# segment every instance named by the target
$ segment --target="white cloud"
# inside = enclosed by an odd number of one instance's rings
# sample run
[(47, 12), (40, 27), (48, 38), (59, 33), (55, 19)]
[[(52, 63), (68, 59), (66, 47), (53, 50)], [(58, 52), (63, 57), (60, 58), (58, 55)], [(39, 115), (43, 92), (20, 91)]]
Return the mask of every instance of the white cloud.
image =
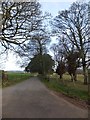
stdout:
[(75, 2), (77, 0), (38, 0), (41, 2)]
[(37, 1), (44, 2), (67, 2), (68, 3), (69, 2), (70, 3), (78, 1), (83, 2), (89, 2), (90, 0), (39, 0)]
[(10, 70), (24, 70), (20, 68), (18, 64), (16, 64), (16, 62), (17, 58), (11, 53), (8, 55), (8, 59), (6, 63), (5, 64), (5, 69), (3, 69), (7, 71)]

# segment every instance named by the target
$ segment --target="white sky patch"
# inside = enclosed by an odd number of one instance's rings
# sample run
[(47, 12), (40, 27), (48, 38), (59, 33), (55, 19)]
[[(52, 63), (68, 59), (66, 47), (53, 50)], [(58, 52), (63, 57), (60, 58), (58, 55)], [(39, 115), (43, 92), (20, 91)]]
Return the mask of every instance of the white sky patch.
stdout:
[(17, 58), (12, 54), (14, 53), (10, 53), (8, 56), (7, 62), (5, 64), (5, 69), (3, 69), (7, 71), (10, 70), (24, 70), (20, 68), (19, 65), (16, 64), (16, 62)]
[(73, 2), (77, 1), (84, 2), (82, 1), (86, 2), (89, 2), (89, 0), (39, 0), (37, 1), (44, 2), (55, 2), (53, 3), (58, 2)]
[(55, 37), (51, 37), (52, 41), (51, 40), (51, 44), (57, 43), (56, 37), (57, 39), (56, 35)]
[(57, 2), (53, 3), (55, 2), (42, 2), (41, 5), (42, 5), (41, 8), (43, 12), (47, 12), (51, 13), (51, 15), (55, 17), (57, 14), (58, 16), (58, 12), (62, 10), (68, 9), (72, 3), (67, 3), (61, 2), (63, 3)]
[(74, 2), (76, 0), (39, 0), (37, 1), (44, 2), (55, 2), (53, 3), (58, 2)]
[(56, 38), (58, 37), (51, 37), (51, 42), (49, 48), (49, 53), (52, 57), (53, 59), (54, 57), (54, 53), (53, 55), (51, 48), (50, 50), (51, 45), (54, 45), (52, 44), (57, 43)]

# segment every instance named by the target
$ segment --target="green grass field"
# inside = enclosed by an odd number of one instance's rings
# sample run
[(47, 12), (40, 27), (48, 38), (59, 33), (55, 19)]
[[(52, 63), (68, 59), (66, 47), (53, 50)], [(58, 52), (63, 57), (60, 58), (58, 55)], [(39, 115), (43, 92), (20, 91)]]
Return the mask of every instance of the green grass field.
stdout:
[(11, 72), (6, 73), (8, 74), (8, 80), (3, 82), (2, 87), (6, 87), (17, 84), (18, 83), (28, 79), (34, 75), (29, 73), (25, 73)]
[(40, 76), (40, 77), (42, 81), (43, 82), (44, 82), (47, 87), (58, 92), (60, 92), (70, 97), (76, 98), (77, 99), (81, 99), (87, 101), (88, 99), (88, 85), (84, 85), (83, 82), (83, 75), (79, 74), (78, 76), (77, 74), (77, 81), (73, 83), (72, 81), (71, 83), (70, 76), (68, 74), (64, 74), (63, 79), (60, 79), (58, 75), (54, 74), (49, 76), (49, 82), (46, 77)]

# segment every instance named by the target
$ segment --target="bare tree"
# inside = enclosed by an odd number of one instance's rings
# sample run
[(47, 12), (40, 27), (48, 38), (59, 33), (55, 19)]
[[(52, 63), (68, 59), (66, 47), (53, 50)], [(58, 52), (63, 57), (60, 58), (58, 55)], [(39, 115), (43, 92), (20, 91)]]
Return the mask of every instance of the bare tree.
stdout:
[(58, 72), (60, 76), (61, 74), (61, 79), (64, 72), (65, 74), (65, 70), (70, 74), (72, 82), (74, 79), (76, 82), (76, 71), (78, 66), (79, 68), (80, 58), (80, 54), (75, 48), (72, 44), (68, 43), (68, 39), (67, 39), (63, 37), (61, 37), (59, 36), (58, 40), (58, 44), (54, 44), (51, 48), (52, 48), (54, 53), (55, 61), (57, 61), (58, 65), (56, 70), (57, 74)]
[(79, 66), (80, 59), (79, 56), (80, 56), (79, 52), (71, 51), (66, 57), (67, 70), (71, 77), (71, 81), (77, 81), (76, 75), (76, 71)]
[[(32, 2), (33, 1), (29, 2), (13, 2), (7, 1), (9, 2), (2, 2), (0, 3), (1, 5), (2, 22), (2, 24), (0, 34), (0, 45), (2, 45), (6, 50), (9, 49), (13, 49), (18, 45), (26, 44), (27, 41), (31, 39), (32, 33), (32, 32), (36, 30), (38, 25), (41, 12), (40, 9), (40, 4), (37, 2), (36, 1)], [(22, 49), (22, 46), (21, 47)]]
[[(47, 54), (48, 50), (47, 46), (50, 42), (50, 37), (48, 32), (44, 26), (43, 26), (41, 22), (39, 27), (38, 25), (38, 28), (34, 33), (32, 36), (32, 40), (31, 38), (29, 42), (27, 42), (27, 43), (24, 50), (22, 49), (20, 48), (22, 47), (18, 47), (17, 52), (19, 52), (19, 56), (21, 56), (22, 57), (24, 61), (30, 62), (31, 58), (32, 58), (37, 55), (40, 55), (42, 67), (44, 71), (45, 66), (43, 62), (43, 55), (46, 54)], [(24, 59), (25, 57), (25, 61)], [(42, 19), (41, 20), (42, 22)]]
[(59, 63), (57, 67), (56, 72), (59, 76), (60, 74), (60, 79), (62, 79), (63, 75), (66, 71), (66, 69), (65, 62), (61, 61), (59, 61)]
[(55, 19), (54, 18), (54, 23), (53, 23), (55, 28), (54, 29), (55, 32), (59, 34), (57, 35), (63, 34), (66, 39), (67, 41), (68, 39), (69, 44), (76, 48), (79, 51), (81, 59), (82, 59), (82, 63), (84, 78), (84, 84), (87, 84), (88, 80), (87, 82), (87, 76), (86, 72), (87, 68), (87, 62), (90, 61), (90, 58), (88, 61), (87, 58), (89, 48), (88, 43), (89, 43), (88, 34), (88, 13), (87, 15), (88, 11), (88, 4), (84, 3), (77, 2), (72, 4), (69, 10), (65, 10), (58, 13), (58, 17), (57, 15)]
[(64, 60), (65, 49), (64, 48), (63, 44), (58, 40), (57, 39), (57, 43), (52, 44), (51, 47), (52, 48), (50, 48), (54, 55), (54, 59), (57, 65), (57, 62), (59, 65), (59, 62)]

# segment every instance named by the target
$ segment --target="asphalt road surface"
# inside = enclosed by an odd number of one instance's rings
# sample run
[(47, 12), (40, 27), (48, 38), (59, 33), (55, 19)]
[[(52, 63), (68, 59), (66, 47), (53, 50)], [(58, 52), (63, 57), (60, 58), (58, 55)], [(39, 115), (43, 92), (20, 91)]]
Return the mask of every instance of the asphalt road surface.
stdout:
[(88, 110), (84, 109), (82, 109), (68, 102), (62, 98), (59, 97), (55, 95), (52, 91), (48, 90), (42, 82), (36, 77), (35, 77), (30, 78), (30, 79), (18, 84), (17, 85), (6, 88), (3, 89), (2, 94), (2, 117), (5, 118), (87, 118), (88, 116)]

